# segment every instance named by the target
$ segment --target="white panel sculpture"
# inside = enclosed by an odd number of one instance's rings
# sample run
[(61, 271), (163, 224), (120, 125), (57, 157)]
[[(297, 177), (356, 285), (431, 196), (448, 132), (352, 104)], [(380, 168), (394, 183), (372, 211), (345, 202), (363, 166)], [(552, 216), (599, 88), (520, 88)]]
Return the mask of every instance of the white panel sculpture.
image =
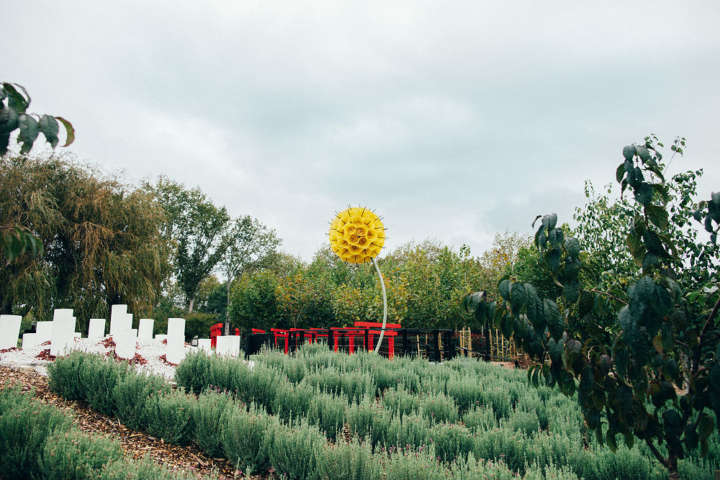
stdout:
[(138, 333), (138, 339), (141, 344), (148, 344), (151, 342), (153, 335), (154, 319), (140, 319)]
[(54, 356), (66, 355), (72, 348), (74, 341), (73, 335), (75, 331), (76, 323), (76, 319), (72, 314), (72, 309), (56, 309), (54, 313), (51, 339), (50, 354)]
[(41, 344), (37, 333), (24, 333), (22, 339), (22, 348), (24, 349), (36, 347), (36, 346)]
[(110, 328), (110, 335), (115, 336), (116, 332), (127, 329), (129, 331), (132, 327), (132, 316), (127, 314), (127, 305), (121, 304), (123, 305), (112, 305), (111, 309)]
[(240, 336), (217, 336), (216, 353), (217, 355), (221, 355), (235, 357), (239, 356), (240, 344)]
[(117, 332), (113, 339), (115, 343), (115, 352), (118, 357), (124, 359), (131, 359), (134, 357), (136, 350), (136, 339), (130, 330), (122, 330)]
[(168, 318), (168, 326), (166, 358), (170, 363), (180, 363), (185, 356), (184, 343), (184, 335), (185, 319), (179, 318)]
[(88, 338), (90, 340), (98, 341), (104, 339), (105, 325), (105, 319), (90, 319), (89, 323)]
[(14, 348), (17, 347), (17, 342), (19, 335), (20, 325), (22, 317), (18, 315), (0, 315), (0, 349)]
[(36, 325), (37, 342), (40, 344), (51, 340), (52, 334), (53, 322), (49, 321), (39, 321)]
[(211, 344), (211, 340), (209, 339), (198, 339), (198, 347), (200, 351), (204, 351), (208, 353), (212, 353)]

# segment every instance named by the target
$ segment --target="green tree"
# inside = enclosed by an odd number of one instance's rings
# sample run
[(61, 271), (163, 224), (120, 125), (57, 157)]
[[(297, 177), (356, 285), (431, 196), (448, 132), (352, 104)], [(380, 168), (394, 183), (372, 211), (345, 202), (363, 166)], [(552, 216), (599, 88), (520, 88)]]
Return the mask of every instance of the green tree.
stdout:
[[(23, 155), (29, 153), (37, 137), (42, 133), (54, 149), (59, 141), (59, 122), (64, 126), (66, 134), (66, 141), (64, 146), (69, 146), (74, 140), (74, 128), (70, 122), (59, 116), (42, 115), (26, 112), (32, 100), (23, 86), (7, 82), (1, 82), (0, 87), (0, 157), (7, 154), (11, 135), (18, 129), (17, 143), (22, 144), (20, 151)], [(43, 250), (42, 242), (24, 224), (0, 224), (0, 247), (8, 265), (23, 255), (37, 256), (42, 254)]]
[(184, 293), (187, 311), (192, 314), (199, 285), (216, 267), (223, 258), (229, 246), (229, 238), (225, 233), (230, 219), (225, 208), (217, 208), (200, 189), (187, 189), (182, 185), (162, 176), (155, 185), (144, 185), (148, 190), (153, 192), (164, 209), (166, 221), (163, 227), (164, 234), (175, 242), (175, 249), (171, 259), (177, 281)]
[(277, 277), (270, 271), (262, 270), (245, 274), (231, 286), (231, 302), (229, 306), (229, 315), (232, 323), (244, 329), (257, 328), (268, 329), (272, 327), (287, 328), (288, 324), (279, 322), (276, 293), (278, 282)]
[[(616, 449), (618, 433), (631, 446), (637, 438), (643, 442), (674, 479), (678, 478), (678, 460), (699, 448), (702, 455), (707, 452), (708, 438), (718, 428), (717, 421), (720, 417), (720, 302), (715, 275), (709, 276), (701, 269), (718, 265), (716, 237), (720, 224), (720, 194), (714, 193), (709, 201), (679, 200), (684, 207), (680, 211), (673, 204), (672, 190), (663, 175), (662, 146), (653, 135), (640, 144), (627, 146), (615, 175), (623, 193), (628, 187), (631, 192), (629, 227), (626, 242), (629, 253), (639, 270), (621, 298), (584, 282), (582, 276), (588, 263), (579, 241), (558, 227), (556, 214), (543, 216), (535, 237), (540, 261), (561, 294), (551, 297), (543, 296), (533, 284), (510, 277), (501, 281), (498, 287), (501, 299), (491, 303), (481, 291), (465, 297), (465, 305), (482, 320), (499, 326), (507, 337), (513, 336), (518, 345), (540, 363), (528, 372), (535, 384), (542, 378), (568, 395), (576, 394), (587, 424), (599, 440)], [(671, 226), (674, 215), (686, 215), (689, 211), (709, 232), (709, 241), (693, 240), (693, 233), (678, 236)], [(683, 153), (685, 141), (679, 138), (672, 147), (673, 151)], [(595, 278), (590, 271), (585, 282)]]
[(151, 194), (124, 185), (115, 180), (102, 178), (99, 173), (60, 157), (38, 158), (4, 156), (0, 160), (0, 224), (23, 224), (46, 246), (42, 254), (36, 257), (25, 256), (0, 271), (0, 308), (4, 311), (14, 310), (25, 315), (32, 308), (38, 319), (47, 318), (52, 308), (73, 307), (83, 322), (93, 315), (106, 315), (111, 303), (128, 303), (136, 313), (148, 312), (156, 300), (161, 283), (169, 273), (167, 261), (169, 246), (160, 230), (164, 213)]
[[(226, 277), (228, 284), (232, 284), (234, 280), (250, 269), (258, 267), (267, 261), (281, 243), (275, 231), (269, 228), (253, 217), (246, 215), (231, 222), (226, 230), (224, 242), (227, 248), (220, 262), (222, 271)], [(225, 325), (225, 334), (229, 336), (229, 320)], [(230, 305), (230, 289), (227, 289), (227, 305)]]

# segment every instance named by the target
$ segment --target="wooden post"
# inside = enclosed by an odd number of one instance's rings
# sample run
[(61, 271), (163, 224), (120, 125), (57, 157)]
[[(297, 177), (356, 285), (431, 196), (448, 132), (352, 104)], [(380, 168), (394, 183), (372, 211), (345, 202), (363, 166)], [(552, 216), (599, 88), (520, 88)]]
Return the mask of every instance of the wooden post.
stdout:
[(720, 470), (716, 470), (714, 474), (714, 479), (716, 480), (720, 480)]
[(492, 332), (489, 328), (488, 330), (488, 336), (487, 334), (488, 339), (489, 351), (489, 356), (488, 361), (492, 361), (493, 357), (492, 342), (492, 336), (493, 338)]

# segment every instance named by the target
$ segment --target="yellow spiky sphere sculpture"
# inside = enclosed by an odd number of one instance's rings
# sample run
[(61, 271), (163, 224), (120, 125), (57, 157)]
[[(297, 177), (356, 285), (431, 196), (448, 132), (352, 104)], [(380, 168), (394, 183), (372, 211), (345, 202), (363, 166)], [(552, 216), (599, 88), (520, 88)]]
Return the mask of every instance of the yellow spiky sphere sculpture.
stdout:
[(329, 237), (332, 250), (343, 260), (349, 263), (359, 264), (370, 261), (380, 253), (385, 241), (385, 230), (382, 222), (378, 216), (368, 208), (356, 207), (351, 207), (337, 214), (331, 223)]

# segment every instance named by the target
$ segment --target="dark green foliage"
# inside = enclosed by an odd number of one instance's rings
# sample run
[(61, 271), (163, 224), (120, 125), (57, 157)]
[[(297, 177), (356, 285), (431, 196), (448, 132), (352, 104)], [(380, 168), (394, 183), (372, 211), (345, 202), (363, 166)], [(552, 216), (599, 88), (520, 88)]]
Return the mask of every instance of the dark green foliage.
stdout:
[(2, 82), (0, 86), (0, 156), (6, 155), (10, 136), (15, 130), (19, 130), (17, 142), (22, 144), (21, 153), (26, 154), (30, 151), (39, 134), (42, 133), (51, 147), (55, 148), (59, 141), (58, 137), (59, 127), (58, 122), (62, 123), (66, 134), (66, 143), (62, 146), (69, 146), (74, 140), (74, 128), (70, 122), (59, 116), (40, 115), (27, 112), (31, 99), (24, 87), (16, 83)]
[(278, 423), (268, 416), (253, 409), (248, 412), (241, 408), (236, 406), (228, 408), (222, 418), (223, 428), (221, 432), (222, 441), (225, 457), (236, 467), (244, 470), (246, 467), (250, 467), (251, 471), (264, 471), (270, 464), (269, 456), (275, 429), (280, 428)]
[(319, 449), (316, 458), (316, 475), (319, 480), (380, 480), (382, 476), (382, 466), (373, 455), (370, 445), (354, 441), (350, 443), (339, 443), (325, 448)]
[(67, 356), (58, 358), (55, 362), (48, 364), (49, 388), (59, 395), (68, 400), (86, 401), (86, 395), (88, 390), (83, 382), (86, 371), (92, 372), (93, 376), (97, 369), (98, 361), (97, 357), (86, 355), (79, 352), (74, 352)]
[(186, 322), (184, 332), (186, 341), (190, 342), (195, 335), (199, 338), (208, 338), (210, 334), (210, 327), (214, 324), (225, 320), (215, 314), (196, 312), (182, 315)]
[(311, 479), (315, 471), (318, 451), (326, 447), (326, 439), (317, 429), (306, 424), (301, 424), (291, 429), (276, 424), (268, 434), (272, 436), (272, 441), (269, 448), (270, 452), (270, 461), (274, 468), (284, 474), (290, 479)]
[(187, 445), (193, 438), (193, 412), (195, 408), (196, 400), (186, 394), (181, 389), (168, 392), (150, 395), (145, 402), (144, 418), (147, 422), (147, 432), (162, 439), (170, 444)]
[(85, 392), (84, 399), (92, 409), (109, 416), (114, 416), (116, 412), (113, 391), (118, 382), (128, 374), (128, 366), (125, 362), (119, 363), (109, 359), (102, 360), (98, 358), (93, 361), (88, 362), (85, 367), (80, 373), (80, 380)]
[(330, 440), (335, 440), (337, 432), (342, 429), (344, 423), (347, 406), (347, 402), (342, 398), (338, 398), (328, 394), (320, 393), (316, 393), (310, 401), (306, 416), (309, 423), (318, 427)]
[(48, 437), (56, 432), (65, 432), (70, 428), (71, 418), (65, 413), (54, 407), (43, 405), (33, 400), (28, 396), (21, 397), (14, 391), (7, 400), (3, 389), (0, 393), (0, 405), (4, 404), (7, 408), (0, 416), (0, 471), (5, 480), (36, 478), (41, 478), (42, 470), (38, 464), (38, 457), (42, 452)]
[(449, 462), (459, 459), (467, 459), (468, 454), (472, 452), (474, 448), (474, 440), (472, 435), (466, 427), (452, 424), (438, 424), (431, 428), (429, 434), (429, 438), (435, 450), (436, 455), (444, 461)]
[(42, 478), (49, 480), (91, 480), (97, 478), (97, 475), (107, 463), (113, 462), (122, 458), (122, 450), (119, 443), (100, 436), (92, 436), (75, 431), (56, 433), (48, 437), (38, 461), (39, 469), (42, 473)]
[[(213, 363), (208, 355), (204, 352), (195, 352), (187, 355), (176, 368), (175, 373), (175, 380), (179, 386), (183, 387), (188, 391), (198, 394), (210, 386), (222, 386), (214, 383), (214, 376), (211, 371), (211, 367)], [(228, 381), (224, 379), (226, 373), (216, 375), (223, 378), (222, 382), (227, 383)]]
[(419, 453), (411, 452), (398, 452), (390, 455), (386, 467), (386, 480), (444, 480), (448, 478), (448, 473), (440, 463), (435, 460), (432, 450)]
[(161, 466), (154, 463), (149, 457), (145, 457), (143, 460), (131, 462), (122, 460), (114, 463), (107, 464), (104, 470), (98, 475), (97, 480), (196, 480), (197, 476), (190, 472), (181, 472), (171, 471)]
[[(701, 172), (683, 172), (666, 181), (660, 143), (653, 134), (641, 144), (624, 147), (623, 160), (615, 172), (622, 192), (630, 188), (634, 201), (592, 204), (590, 213), (578, 216), (591, 224), (579, 230), (586, 239), (598, 241), (583, 246), (557, 225), (556, 215), (543, 216), (535, 237), (538, 256), (531, 280), (540, 294), (536, 298), (530, 284), (513, 275), (500, 283), (501, 302), (489, 308), (483, 295), (470, 296), (464, 304), (474, 310), (479, 321), (501, 327), (506, 338), (512, 336), (520, 347), (541, 363), (530, 370), (529, 378), (537, 385), (541, 379), (570, 396), (576, 394), (589, 429), (612, 449), (617, 450), (619, 437), (630, 448), (638, 438), (673, 477), (678, 473), (678, 461), (699, 449), (701, 456), (709, 450), (709, 437), (720, 428), (710, 411), (720, 412), (720, 364), (717, 275), (719, 252), (716, 240), (720, 225), (720, 194), (713, 193), (709, 201), (695, 201), (695, 179)], [(691, 217), (702, 224), (710, 235), (709, 241), (699, 241), (697, 230), (690, 225)], [(678, 138), (670, 150), (683, 154), (686, 139)], [(602, 261), (595, 261), (581, 247), (600, 252)], [(524, 426), (518, 417), (516, 427), (527, 432), (532, 422)], [(560, 290), (542, 288), (548, 281)], [(632, 477), (632, 471), (622, 475)]]
[[(307, 414), (309, 410), (310, 404), (317, 391), (310, 386), (303, 383), (297, 385), (289, 384), (281, 384), (276, 391), (276, 393), (272, 407), (272, 411), (276, 413), (282, 420), (287, 422), (293, 419), (301, 418)], [(343, 399), (343, 409), (346, 403)]]
[(150, 376), (138, 374), (131, 372), (120, 379), (112, 392), (112, 396), (114, 401), (116, 414), (119, 420), (129, 428), (136, 430), (146, 430), (150, 421), (146, 404), (153, 397), (169, 391), (169, 385), (160, 377)]
[(225, 426), (222, 422), (225, 413), (232, 405), (231, 399), (228, 395), (211, 392), (205, 392), (199, 396), (193, 407), (192, 414), (192, 422), (194, 426), (194, 443), (210, 457), (220, 457), (223, 453), (222, 437), (220, 433)]

